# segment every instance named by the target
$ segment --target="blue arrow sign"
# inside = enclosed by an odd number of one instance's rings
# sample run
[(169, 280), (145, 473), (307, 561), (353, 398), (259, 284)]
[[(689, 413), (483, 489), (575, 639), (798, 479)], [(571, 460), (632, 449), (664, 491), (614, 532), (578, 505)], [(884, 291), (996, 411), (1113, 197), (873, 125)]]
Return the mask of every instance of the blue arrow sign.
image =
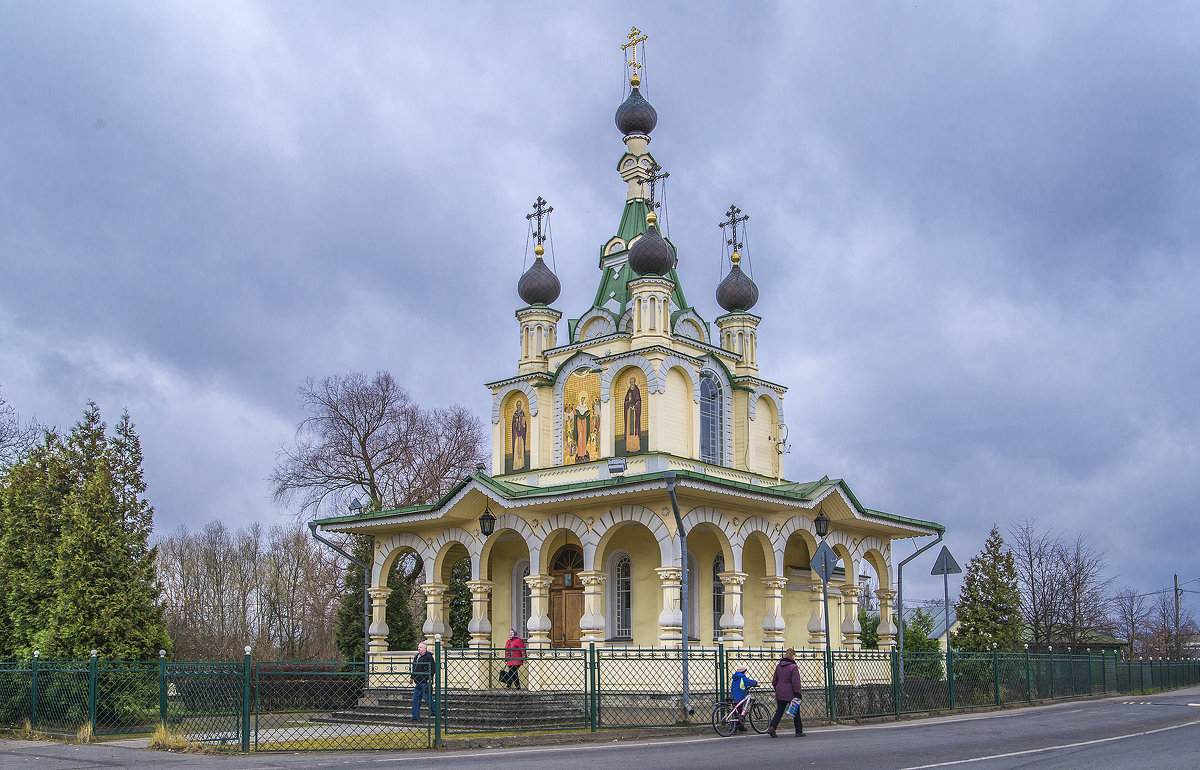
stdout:
[(828, 583), (838, 561), (838, 557), (831, 547), (823, 540), (818, 547), (810, 564), (811, 570), (821, 578), (824, 583)]

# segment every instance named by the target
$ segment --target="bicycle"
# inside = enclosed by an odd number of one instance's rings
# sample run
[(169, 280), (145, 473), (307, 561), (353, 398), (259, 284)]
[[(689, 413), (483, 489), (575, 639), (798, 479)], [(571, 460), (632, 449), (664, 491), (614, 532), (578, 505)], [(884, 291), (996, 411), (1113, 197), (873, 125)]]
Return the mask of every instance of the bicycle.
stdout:
[(766, 706), (754, 700), (752, 692), (748, 691), (746, 696), (740, 701), (734, 704), (729, 701), (719, 703), (712, 709), (711, 722), (714, 729), (719, 735), (726, 737), (733, 735), (739, 725), (739, 715), (756, 733), (764, 734), (768, 731), (771, 715)]

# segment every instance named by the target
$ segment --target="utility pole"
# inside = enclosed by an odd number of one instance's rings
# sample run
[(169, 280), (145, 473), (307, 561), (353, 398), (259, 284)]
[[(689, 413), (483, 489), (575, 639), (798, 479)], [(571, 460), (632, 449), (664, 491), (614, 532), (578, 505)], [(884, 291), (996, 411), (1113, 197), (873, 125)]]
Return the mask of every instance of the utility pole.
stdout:
[(1175, 628), (1175, 651), (1177, 660), (1182, 654), (1182, 640), (1180, 630), (1179, 607), (1179, 597), (1180, 591), (1179, 587), (1178, 574), (1174, 573), (1174, 594)]

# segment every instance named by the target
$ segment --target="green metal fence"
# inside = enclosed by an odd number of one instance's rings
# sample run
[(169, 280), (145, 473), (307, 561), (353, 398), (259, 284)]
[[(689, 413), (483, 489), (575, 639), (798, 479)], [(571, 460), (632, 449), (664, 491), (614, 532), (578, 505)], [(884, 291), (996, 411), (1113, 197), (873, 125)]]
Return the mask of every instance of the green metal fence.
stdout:
[[(239, 661), (195, 663), (169, 661), (133, 662), (90, 660), (0, 662), (0, 725), (70, 734), (89, 723), (97, 735), (148, 734), (161, 722), (193, 742), (235, 751), (280, 751), (425, 748), (440, 746), (444, 736), (545, 731), (588, 731), (707, 724), (715, 706), (727, 701), (732, 675), (740, 664), (759, 685), (755, 697), (773, 712), (772, 676), (780, 651), (717, 646), (689, 650), (685, 660), (681, 650), (620, 647), (528, 650), (516, 668), (502, 648), (446, 649), (435, 643), (431, 688), (434, 710), (424, 703), (413, 721), (412, 653), (390, 653), (367, 668), (363, 663), (254, 661), (248, 653)], [(990, 652), (910, 653), (863, 651), (825, 653), (805, 650), (795, 656), (805, 689), (801, 716), (807, 720), (840, 720), (1029, 702), (1093, 694), (1141, 694), (1200, 683), (1200, 660), (1122, 660), (1113, 655), (1048, 652), (1043, 654)]]

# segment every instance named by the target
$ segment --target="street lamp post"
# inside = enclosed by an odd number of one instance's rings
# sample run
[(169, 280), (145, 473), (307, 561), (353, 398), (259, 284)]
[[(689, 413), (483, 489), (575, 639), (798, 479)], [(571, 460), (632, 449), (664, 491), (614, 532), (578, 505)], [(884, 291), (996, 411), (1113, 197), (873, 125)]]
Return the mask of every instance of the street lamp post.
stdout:
[[(825, 646), (827, 706), (829, 716), (833, 718), (833, 694), (834, 672), (832, 659), (831, 632), (829, 616), (828, 587), (828, 576), (822, 573), (823, 597), (823, 607), (825, 631)], [(816, 532), (823, 542), (828, 534), (830, 519), (824, 514), (823, 509), (819, 509), (818, 515), (814, 521)]]

